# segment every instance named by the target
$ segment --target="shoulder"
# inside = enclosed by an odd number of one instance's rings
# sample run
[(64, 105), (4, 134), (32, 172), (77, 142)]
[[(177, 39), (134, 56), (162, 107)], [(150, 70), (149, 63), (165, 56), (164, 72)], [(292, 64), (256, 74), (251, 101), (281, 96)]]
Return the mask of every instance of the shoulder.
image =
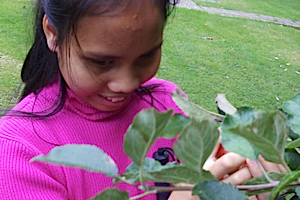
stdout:
[(156, 90), (163, 92), (163, 91), (167, 93), (171, 93), (175, 91), (177, 91), (175, 90), (180, 88), (175, 84), (169, 81), (161, 79), (153, 78), (151, 79), (142, 85), (145, 86), (155, 86), (156, 88)]
[(179, 113), (183, 114), (183, 112), (176, 104), (173, 100), (172, 97), (172, 93), (178, 90), (184, 95), (186, 96), (182, 90), (175, 84), (169, 81), (155, 78), (152, 78), (142, 86), (150, 88), (150, 92), (154, 101), (154, 106), (157, 110), (162, 111), (169, 109), (173, 109), (175, 113)]
[(33, 146), (31, 145), (40, 141), (39, 137), (45, 133), (40, 131), (42, 127), (46, 127), (43, 125), (49, 122), (47, 119), (42, 118), (38, 118), (32, 117), (28, 114), (32, 113), (36, 113), (43, 114), (50, 111), (51, 113), (51, 108), (53, 108), (53, 102), (49, 98), (49, 90), (50, 89), (46, 88), (37, 95), (32, 93), (27, 96), (23, 99), (9, 112), (5, 116), (0, 119), (0, 138), (11, 141), (19, 142), (28, 147)]

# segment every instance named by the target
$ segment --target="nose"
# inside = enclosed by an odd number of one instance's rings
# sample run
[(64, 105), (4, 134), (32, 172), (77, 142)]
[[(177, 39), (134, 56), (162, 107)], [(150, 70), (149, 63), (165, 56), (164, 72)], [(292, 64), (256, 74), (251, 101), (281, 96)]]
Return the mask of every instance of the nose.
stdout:
[(136, 72), (132, 69), (124, 69), (126, 70), (121, 70), (117, 72), (114, 75), (113, 79), (108, 82), (107, 86), (109, 90), (115, 93), (127, 93), (127, 94), (132, 92), (140, 86), (140, 81), (138, 76)]

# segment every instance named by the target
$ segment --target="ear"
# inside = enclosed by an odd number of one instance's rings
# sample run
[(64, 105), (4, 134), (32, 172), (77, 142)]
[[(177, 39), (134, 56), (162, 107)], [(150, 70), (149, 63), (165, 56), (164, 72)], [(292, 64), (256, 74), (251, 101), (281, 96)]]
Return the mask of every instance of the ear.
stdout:
[(48, 18), (46, 15), (44, 15), (43, 20), (43, 28), (46, 38), (48, 47), (51, 51), (55, 52), (57, 51), (56, 47), (56, 43), (57, 35), (55, 28), (49, 23)]

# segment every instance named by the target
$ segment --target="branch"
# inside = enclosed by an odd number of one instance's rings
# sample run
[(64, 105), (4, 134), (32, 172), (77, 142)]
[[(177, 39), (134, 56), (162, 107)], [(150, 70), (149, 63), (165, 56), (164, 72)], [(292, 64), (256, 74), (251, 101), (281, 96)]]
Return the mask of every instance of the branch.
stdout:
[[(242, 190), (250, 192), (262, 190), (267, 189), (271, 189), (278, 186), (280, 182), (281, 181), (277, 181), (270, 183), (266, 184), (256, 185), (241, 185), (236, 187), (240, 190)], [(293, 182), (288, 184), (284, 187), (296, 186), (300, 186), (300, 182)]]
[(154, 190), (150, 190), (152, 191), (148, 191), (144, 193), (130, 198), (129, 200), (135, 200), (141, 198), (150, 194), (154, 194), (158, 192)]
[(137, 188), (140, 186), (134, 183), (132, 183), (127, 180), (126, 179), (119, 176), (115, 176), (114, 178), (120, 180), (120, 181), (132, 186), (136, 187)]
[(257, 161), (256, 161), (259, 167), (262, 172), (263, 175), (269, 183), (274, 183), (274, 182), (269, 176), (262, 165), (258, 159)]
[[(238, 189), (244, 191), (252, 192), (257, 191), (268, 189), (271, 189), (278, 186), (280, 182), (278, 181), (277, 181), (270, 183), (266, 184), (254, 185), (239, 185), (235, 187)], [(164, 187), (154, 186), (150, 186), (149, 189), (150, 190), (156, 193), (168, 192), (175, 191), (192, 191), (194, 187), (193, 186), (175, 187)], [(296, 186), (300, 186), (300, 182), (294, 182), (287, 184), (286, 187)]]

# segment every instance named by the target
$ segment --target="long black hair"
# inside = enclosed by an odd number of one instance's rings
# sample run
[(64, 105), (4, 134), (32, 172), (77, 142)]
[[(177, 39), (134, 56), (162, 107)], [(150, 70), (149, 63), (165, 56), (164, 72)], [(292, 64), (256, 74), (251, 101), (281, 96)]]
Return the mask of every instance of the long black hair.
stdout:
[[(53, 106), (54, 108), (49, 112), (43, 114), (39, 113), (24, 113), (27, 115), (35, 117), (46, 117), (54, 115), (61, 110), (65, 102), (67, 94), (67, 86), (60, 73), (58, 62), (58, 58), (55, 52), (50, 51), (48, 47), (42, 24), (44, 15), (48, 17), (49, 22), (55, 29), (57, 35), (56, 46), (61, 46), (63, 42), (68, 40), (73, 34), (76, 34), (76, 25), (81, 17), (92, 13), (94, 7), (101, 8), (96, 14), (101, 14), (110, 10), (112, 10), (125, 0), (38, 0), (37, 0), (36, 7), (36, 11), (34, 41), (32, 46), (24, 62), (21, 74), (22, 81), (26, 84), (22, 92), (20, 100), (21, 100), (31, 93), (39, 94), (44, 87), (56, 81), (60, 80), (60, 94), (57, 102)], [(168, 17), (178, 0), (150, 0), (160, 8), (166, 21)], [(135, 92), (146, 91), (151, 95), (151, 91), (143, 88), (138, 88)], [(142, 0), (126, 0), (129, 4), (132, 1), (144, 1)]]

